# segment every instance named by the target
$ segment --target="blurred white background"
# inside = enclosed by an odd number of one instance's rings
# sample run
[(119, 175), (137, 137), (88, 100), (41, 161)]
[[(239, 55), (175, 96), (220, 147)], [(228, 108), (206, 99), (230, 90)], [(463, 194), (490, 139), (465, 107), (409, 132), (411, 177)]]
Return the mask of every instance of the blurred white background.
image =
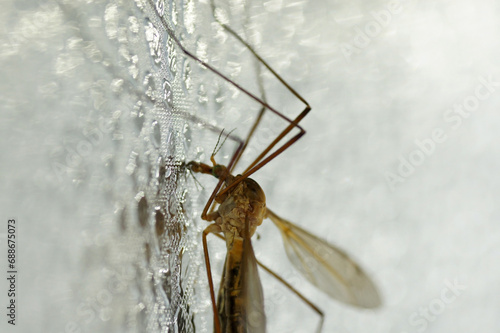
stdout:
[[(303, 139), (252, 177), (262, 185), (272, 210), (345, 250), (371, 274), (383, 294), (384, 305), (378, 310), (360, 310), (337, 303), (300, 278), (287, 261), (277, 229), (265, 222), (254, 245), (257, 257), (296, 286), (326, 313), (324, 332), (496, 332), (500, 329), (499, 270), (496, 266), (500, 252), (500, 211), (496, 203), (500, 193), (498, 138), (500, 95), (500, 7), (496, 1), (358, 1), (307, 1), (275, 0), (249, 3), (246, 12), (235, 10), (230, 22), (242, 26), (243, 18), (249, 19), (245, 29), (259, 52), (314, 108), (301, 124), (308, 131)], [(122, 250), (107, 242), (118, 217), (116, 204), (135, 194), (125, 169), (114, 172), (104, 165), (118, 156), (113, 165), (126, 165), (127, 156), (115, 151), (133, 151), (137, 142), (129, 138), (136, 120), (118, 122), (120, 137), (113, 136), (92, 148), (92, 156), (74, 164), (77, 171), (87, 170), (89, 174), (74, 173), (60, 181), (53, 167), (66, 147), (74, 147), (81, 138), (83, 120), (96, 119), (82, 104), (99, 104), (100, 96), (81, 82), (103, 82), (102, 89), (116, 106), (105, 107), (109, 119), (121, 116), (115, 111), (133, 109), (135, 95), (113, 84), (108, 65), (85, 66), (70, 51), (78, 15), (63, 15), (53, 2), (6, 1), (1, 13), (1, 120), (0, 201), (3, 221), (12, 216), (20, 220), (19, 239), (20, 280), (19, 331), (68, 331), (67, 320), (80, 314), (67, 314), (93, 291), (87, 285), (120, 260), (108, 262), (102, 258)], [(176, 3), (179, 11), (190, 9), (200, 21), (193, 26), (213, 28), (190, 31), (188, 22), (179, 20), (178, 25), (186, 43), (200, 52), (206, 42), (206, 59), (226, 72), (242, 70), (238, 82), (255, 69), (247, 57), (223, 53), (242, 48), (231, 38), (220, 47), (207, 1)], [(263, 272), (268, 328), (272, 332), (312, 332), (317, 325), (317, 315)], [(186, 148), (187, 159), (202, 158), (206, 162), (218, 136), (187, 121), (172, 127), (181, 128), (186, 124), (194, 142)], [(300, 106), (265, 74), (266, 94), (273, 106), (292, 115), (300, 112)], [(212, 332), (206, 289), (192, 296), (197, 332)], [(92, 326), (77, 326), (82, 331), (134, 331), (119, 318), (97, 311)], [(110, 28), (103, 10), (104, 3), (75, 4), (93, 30)], [(212, 183), (200, 175), (205, 191), (188, 184), (194, 210), (186, 215), (195, 219), (193, 233), (205, 226), (197, 217)], [(201, 264), (200, 239), (193, 237), (186, 249), (194, 268), (190, 275), (203, 287), (205, 274)], [(196, 106), (190, 112), (221, 126), (247, 106), (210, 116), (210, 111), (200, 115)], [(191, 63), (195, 82), (189, 91), (196, 99), (199, 79), (211, 84), (212, 76)], [(135, 16), (141, 26), (145, 22), (132, 3), (116, 13), (126, 21)], [(101, 38), (93, 35), (99, 47), (114, 39), (107, 29)], [(263, 131), (279, 132), (271, 116), (263, 122)], [(67, 103), (75, 93), (93, 97), (78, 104)], [(224, 253), (214, 254), (216, 282)], [(131, 306), (115, 299), (108, 311)], [(3, 226), (0, 255), (4, 266), (5, 230)], [(128, 63), (110, 61), (111, 65), (128, 69)], [(146, 51), (138, 49), (139, 59), (148, 59)], [(2, 319), (2, 331), (14, 331)], [(213, 240), (211, 251), (224, 250)], [(132, 240), (128, 241), (129, 248), (140, 247)], [(100, 250), (88, 251), (97, 241)], [(125, 56), (112, 45), (109, 50)], [(83, 51), (90, 58), (91, 46)]]
[[(284, 21), (302, 23), (295, 30), (285, 30), (294, 48), (287, 49), (279, 37), (267, 45), (268, 33), (263, 38), (265, 45), (276, 54), (275, 59), (289, 59), (278, 71), (294, 81), (293, 86), (308, 98), (314, 111), (302, 122), (309, 133), (282, 158), (273, 162), (264, 186), (270, 207), (345, 249), (372, 272), (381, 289), (385, 302), (381, 309), (374, 312), (351, 309), (328, 300), (306, 284), (298, 283), (327, 312), (325, 332), (497, 332), (500, 326), (497, 314), (500, 308), (497, 264), (500, 235), (498, 201), (499, 178), (495, 175), (499, 160), (497, 155), (500, 96), (498, 4), (494, 2), (439, 1), (435, 2), (403, 1), (310, 1), (294, 13), (294, 1), (285, 5), (277, 25)], [(307, 308), (289, 309), (287, 300), (277, 306), (273, 315), (282, 318), (303, 318)], [(286, 332), (310, 332), (302, 320), (289, 320)]]

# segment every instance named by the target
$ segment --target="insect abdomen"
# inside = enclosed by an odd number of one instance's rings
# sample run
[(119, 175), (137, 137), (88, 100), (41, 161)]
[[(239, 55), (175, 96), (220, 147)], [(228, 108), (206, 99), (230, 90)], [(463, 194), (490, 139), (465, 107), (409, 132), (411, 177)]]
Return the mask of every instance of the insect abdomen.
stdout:
[(242, 275), (241, 266), (243, 247), (243, 240), (235, 237), (232, 248), (228, 250), (224, 267), (221, 286), (218, 297), (218, 310), (221, 321), (221, 328), (223, 333), (246, 333), (245, 326), (244, 303), (242, 291)]

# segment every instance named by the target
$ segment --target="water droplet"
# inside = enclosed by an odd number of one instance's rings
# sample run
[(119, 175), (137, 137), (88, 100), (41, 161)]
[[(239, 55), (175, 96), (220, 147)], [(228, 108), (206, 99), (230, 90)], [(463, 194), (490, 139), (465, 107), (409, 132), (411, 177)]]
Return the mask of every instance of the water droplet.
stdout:
[(133, 119), (133, 123), (135, 124), (135, 128), (137, 129), (137, 133), (135, 134), (139, 134), (141, 131), (145, 120), (143, 108), (143, 105), (141, 101), (138, 101), (135, 105), (131, 115)]
[(200, 84), (198, 90), (198, 103), (202, 104), (207, 104), (208, 102), (208, 98), (206, 89), (204, 85), (202, 84)]
[[(138, 77), (139, 73), (139, 69), (136, 64), (133, 64), (129, 66), (128, 69), (129, 74), (135, 79)], [(135, 58), (135, 56), (133, 56), (132, 59), (133, 61)]]
[(184, 91), (185, 89), (185, 94), (188, 95), (191, 88), (192, 83), (191, 80), (192, 71), (190, 63), (187, 59), (184, 59), (183, 66), (183, 73), (182, 71), (183, 80), (182, 80)]
[(162, 86), (163, 94), (163, 98), (164, 100), (167, 104), (168, 110), (166, 111), (171, 111), (173, 107), (173, 97), (172, 88), (170, 82), (165, 79), (164, 80)]
[(153, 143), (157, 148), (161, 146), (161, 133), (160, 124), (155, 119), (152, 124), (153, 128), (152, 137), (152, 141)]
[(138, 214), (138, 221), (141, 227), (144, 228), (148, 225), (148, 204), (146, 199), (143, 195), (139, 201), (137, 210)]
[(156, 88), (156, 84), (152, 73), (147, 73), (144, 78), (143, 83), (144, 86), (146, 86), (145, 95), (147, 96), (153, 101), (156, 99), (154, 93), (155, 95)]
[(119, 225), (121, 230), (124, 231), (126, 230), (127, 222), (127, 213), (126, 208), (123, 208), (119, 216)]
[(165, 5), (164, 0), (157, 0), (155, 5), (157, 13), (158, 13), (160, 17), (164, 15)]
[(132, 151), (129, 157), (128, 164), (127, 164), (125, 169), (127, 173), (127, 174), (132, 175), (136, 170), (138, 166), (138, 156), (137, 152), (133, 151)]
[(165, 170), (165, 178), (169, 178), (172, 173), (172, 169), (171, 167), (167, 167)]
[(147, 39), (150, 50), (150, 54), (153, 58), (155, 62), (157, 64), (161, 62), (162, 54), (162, 50), (160, 40), (160, 34), (154, 25), (148, 20), (146, 20), (145, 29), (146, 41)]
[(118, 93), (122, 91), (124, 80), (122, 79), (114, 79), (111, 83), (111, 90), (116, 93)]
[(184, 126), (183, 131), (185, 139), (185, 144), (186, 148), (189, 148), (191, 144), (192, 140), (192, 134), (191, 127), (186, 123)]
[(130, 16), (128, 19), (129, 25), (129, 29), (132, 33), (137, 34), (139, 33), (139, 26), (138, 19), (134, 16)]
[(176, 27), (178, 22), (177, 18), (178, 12), (176, 6), (176, 2), (174, 1), (171, 2), (172, 6), (171, 15), (172, 22), (175, 28), (175, 25)]
[(167, 51), (169, 67), (171, 73), (172, 79), (176, 79), (175, 78), (177, 71), (177, 60), (175, 52), (175, 45), (176, 45), (173, 39), (169, 36), (168, 35), (167, 42)]
[(195, 160), (205, 161), (205, 152), (203, 148), (202, 147), (198, 147), (194, 150), (196, 151), (195, 156)]
[(159, 211), (156, 211), (155, 216), (155, 226), (156, 234), (159, 238), (160, 237), (164, 234), (165, 230), (165, 218), (163, 214)]
[(157, 161), (157, 165), (158, 167), (156, 175), (157, 178), (161, 180), (165, 175), (165, 165), (164, 160), (162, 156), (160, 156)]
[(113, 39), (117, 38), (118, 32), (118, 27), (119, 13), (118, 9), (116, 5), (108, 5), (105, 10), (104, 17), (104, 18), (106, 25), (106, 31), (108, 38)]
[(167, 140), (167, 145), (166, 156), (170, 157), (175, 155), (176, 146), (175, 137), (175, 133), (173, 128), (167, 128), (166, 134), (167, 132), (167, 137), (166, 142)]

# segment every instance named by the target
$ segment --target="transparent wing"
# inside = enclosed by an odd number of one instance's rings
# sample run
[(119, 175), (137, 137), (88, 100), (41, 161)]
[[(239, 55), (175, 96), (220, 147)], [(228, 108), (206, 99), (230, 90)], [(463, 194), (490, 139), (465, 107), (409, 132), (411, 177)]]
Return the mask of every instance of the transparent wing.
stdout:
[(299, 227), (281, 218), (268, 209), (268, 216), (280, 230), (284, 240), (285, 248), (288, 258), (297, 269), (313, 284), (321, 290), (333, 298), (345, 303), (364, 308), (375, 308), (381, 304), (381, 300), (378, 292), (374, 284), (358, 265), (349, 258), (349, 256), (339, 249), (329, 244), (325, 241), (311, 234)]
[(243, 271), (242, 279), (243, 299), (246, 310), (246, 333), (266, 333), (266, 319), (264, 311), (264, 299), (262, 287), (258, 273), (256, 260), (250, 238), (245, 236), (243, 247), (242, 267)]

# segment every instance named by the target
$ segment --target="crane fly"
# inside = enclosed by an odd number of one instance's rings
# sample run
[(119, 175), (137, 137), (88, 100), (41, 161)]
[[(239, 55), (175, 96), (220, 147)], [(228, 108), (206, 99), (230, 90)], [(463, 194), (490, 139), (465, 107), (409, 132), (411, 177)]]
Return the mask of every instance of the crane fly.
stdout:
[[(265, 194), (259, 185), (252, 179), (242, 175), (232, 176), (225, 166), (216, 164), (213, 154), (211, 158), (213, 166), (192, 161), (187, 166), (194, 172), (209, 174), (223, 181), (227, 191), (213, 197), (219, 205), (216, 211), (206, 212), (212, 201), (207, 202), (202, 218), (208, 221), (214, 221), (203, 232), (203, 245), (214, 314), (214, 332), (219, 333), (250, 332), (265, 332), (264, 298), (256, 264), (260, 264), (267, 272), (269, 269), (256, 260), (250, 238), (265, 218), (269, 218), (279, 229), (282, 234), (288, 258), (310, 282), (333, 298), (352, 305), (364, 308), (373, 308), (380, 305), (380, 297), (374, 284), (358, 265), (354, 262), (342, 251), (277, 215), (266, 207)], [(226, 242), (227, 252), (217, 302), (215, 302), (214, 290), (207, 245), (207, 237), (209, 233), (222, 234)], [(322, 329), (323, 313), (274, 273), (270, 272), (321, 315), (318, 331)]]
[[(259, 262), (255, 257), (251, 241), (251, 237), (265, 218), (269, 218), (279, 229), (283, 238), (287, 255), (292, 264), (315, 286), (333, 298), (345, 303), (362, 308), (374, 308), (380, 305), (381, 301), (375, 285), (359, 266), (342, 251), (294, 224), (278, 216), (266, 206), (265, 194), (257, 182), (245, 175), (233, 176), (226, 166), (217, 164), (213, 153), (211, 157), (212, 166), (194, 161), (188, 162), (188, 167), (192, 172), (209, 174), (219, 179), (219, 185), (222, 181), (224, 190), (215, 189), (202, 214), (202, 219), (212, 222), (203, 232), (203, 245), (214, 315), (214, 332), (221, 333), (251, 332), (252, 333), (265, 332), (266, 319), (264, 312), (264, 299), (260, 280), (257, 269), (258, 264), (282, 282), (322, 316), (317, 332), (322, 331), (323, 313), (302, 295), (273, 272)], [(212, 233), (226, 241), (227, 253), (218, 296), (216, 301), (207, 244), (207, 235)], [(217, 210), (209, 209), (214, 201), (218, 205)]]
[[(227, 82), (261, 105), (260, 111), (244, 141), (230, 133), (225, 136), (239, 143), (227, 166), (215, 162), (218, 142), (211, 156), (211, 165), (195, 161), (187, 162), (187, 168), (192, 172), (212, 175), (219, 180), (203, 210), (201, 218), (212, 223), (202, 232), (204, 254), (213, 312), (215, 333), (260, 333), (266, 331), (266, 318), (264, 312), (264, 298), (257, 266), (261, 267), (275, 277), (316, 311), (322, 317), (318, 328), (320, 332), (323, 321), (323, 313), (295, 289), (256, 259), (251, 242), (251, 237), (266, 218), (270, 219), (280, 230), (285, 246), (286, 254), (293, 265), (315, 286), (336, 300), (362, 308), (375, 308), (381, 304), (380, 296), (374, 284), (364, 272), (349, 256), (339, 249), (290, 222), (278, 216), (266, 206), (266, 199), (262, 188), (249, 176), (278, 156), (301, 138), (306, 132), (298, 123), (310, 112), (311, 108), (305, 99), (290, 86), (243, 38), (217, 17), (215, 2), (211, 0), (210, 4), (214, 17), (224, 30), (234, 37), (248, 49), (258, 62), (268, 70), (294, 96), (305, 105), (303, 111), (292, 120), (268, 104), (260, 81), (260, 97), (250, 92), (192, 53), (185, 49), (163, 17), (160, 18), (165, 29), (184, 54)], [(266, 111), (274, 114), (288, 123), (286, 127), (257, 157), (242, 173), (234, 176), (233, 172)], [(216, 301), (206, 237), (213, 234), (225, 240), (227, 250), (219, 293)], [(293, 130), (299, 130), (296, 134), (285, 140)], [(215, 126), (206, 125), (212, 130), (221, 130)], [(260, 66), (258, 66), (258, 76), (260, 79)], [(148, 0), (154, 8), (153, 0)]]

